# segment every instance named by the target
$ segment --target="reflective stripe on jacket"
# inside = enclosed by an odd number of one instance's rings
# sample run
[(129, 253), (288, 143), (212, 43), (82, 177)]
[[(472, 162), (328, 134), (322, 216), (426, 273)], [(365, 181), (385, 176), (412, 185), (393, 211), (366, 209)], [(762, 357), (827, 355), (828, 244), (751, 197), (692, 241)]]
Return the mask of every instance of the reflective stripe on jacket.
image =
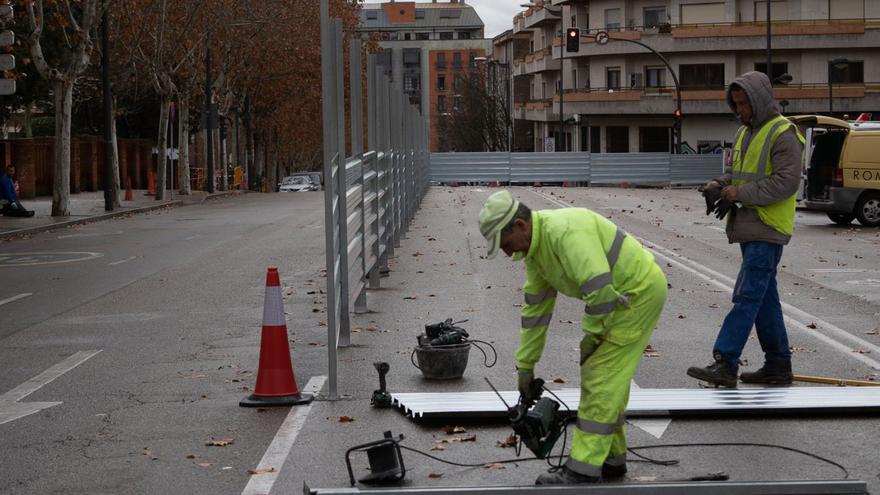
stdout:
[(580, 299), (586, 304), (582, 324), (583, 330), (604, 339), (623, 345), (639, 338), (639, 330), (613, 326), (615, 312), (627, 310), (630, 298), (635, 297), (647, 287), (647, 277), (655, 263), (652, 254), (641, 246), (639, 242), (601, 215), (583, 208), (566, 208), (532, 212), (532, 232), (530, 248), (524, 259), (527, 279), (523, 287), (524, 299), (519, 348), (515, 354), (520, 369), (532, 369), (542, 354), (556, 299), (557, 293)]
[[(733, 151), (732, 162), (732, 185), (739, 186), (757, 181), (769, 177), (773, 172), (773, 166), (771, 156), (771, 151), (777, 138), (790, 128), (794, 128), (799, 140), (803, 143), (804, 139), (795, 126), (783, 116), (777, 116), (766, 121), (753, 136), (744, 152), (742, 146), (745, 133), (745, 126), (741, 127), (738, 132)], [(796, 193), (780, 201), (767, 205), (754, 205), (743, 202), (743, 207), (755, 209), (763, 223), (783, 234), (791, 236), (794, 229), (794, 224), (796, 201)], [(728, 221), (733, 221), (731, 216)]]

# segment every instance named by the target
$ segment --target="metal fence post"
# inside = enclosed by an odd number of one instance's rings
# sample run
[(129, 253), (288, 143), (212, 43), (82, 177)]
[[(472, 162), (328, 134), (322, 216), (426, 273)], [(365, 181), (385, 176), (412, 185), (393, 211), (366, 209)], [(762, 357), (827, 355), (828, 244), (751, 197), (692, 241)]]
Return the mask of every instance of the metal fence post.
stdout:
[(349, 243), (348, 222), (347, 188), (347, 161), (345, 157), (344, 72), (343, 37), (342, 23), (340, 19), (332, 19), (333, 33), (335, 44), (336, 83), (335, 106), (337, 132), (336, 136), (337, 140), (336, 146), (339, 151), (340, 160), (340, 169), (337, 180), (339, 194), (338, 201), (339, 209), (338, 224), (339, 234), (340, 274), (340, 324), (338, 342), (339, 347), (348, 347), (350, 343), (350, 298), (348, 248)]
[(380, 166), (382, 153), (379, 144), (381, 140), (379, 135), (380, 131), (379, 117), (377, 113), (377, 100), (378, 94), (376, 82), (377, 75), (376, 66), (377, 54), (369, 54), (367, 61), (367, 109), (368, 125), (367, 130), (368, 148), (374, 152), (371, 166), (374, 174), (371, 184), (371, 191), (375, 196), (372, 206), (374, 219), (369, 228), (376, 239), (371, 247), (371, 252), (375, 261), (368, 275), (370, 289), (380, 288), (380, 273), (381, 245), (382, 241), (380, 228), (381, 224), (381, 173)]
[(357, 235), (360, 239), (361, 279), (356, 283), (359, 289), (354, 306), (355, 314), (367, 313), (366, 277), (368, 270), (368, 263), (367, 228), (366, 206), (367, 195), (365, 178), (367, 174), (367, 164), (364, 159), (363, 140), (362, 62), (361, 53), (362, 48), (360, 39), (355, 36), (349, 39), (349, 53), (350, 115), (351, 135), (351, 153), (353, 158), (360, 158), (360, 175), (359, 179), (360, 187), (360, 224)]

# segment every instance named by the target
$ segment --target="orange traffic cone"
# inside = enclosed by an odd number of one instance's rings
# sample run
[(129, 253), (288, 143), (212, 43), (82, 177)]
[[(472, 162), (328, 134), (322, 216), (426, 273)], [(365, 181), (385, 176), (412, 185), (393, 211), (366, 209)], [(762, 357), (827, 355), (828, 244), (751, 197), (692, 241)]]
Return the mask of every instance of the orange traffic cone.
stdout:
[(299, 392), (295, 379), (288, 344), (288, 336), (284, 313), (279, 274), (277, 268), (269, 266), (267, 274), (259, 364), (255, 389), (254, 393), (240, 402), (240, 406), (247, 407), (286, 406), (305, 404), (312, 401), (313, 395)]
[(155, 195), (155, 181), (154, 174), (152, 173), (148, 173), (148, 189), (145, 195)]
[(131, 178), (127, 176), (126, 181), (126, 191), (124, 199), (126, 201), (132, 201), (133, 199), (133, 194), (131, 186)]

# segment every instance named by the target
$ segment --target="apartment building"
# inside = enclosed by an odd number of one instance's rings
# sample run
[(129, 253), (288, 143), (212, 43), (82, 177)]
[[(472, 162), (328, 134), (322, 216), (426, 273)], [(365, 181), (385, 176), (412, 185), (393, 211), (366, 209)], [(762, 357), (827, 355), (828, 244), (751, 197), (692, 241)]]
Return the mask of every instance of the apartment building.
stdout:
[(467, 72), (480, 59), (489, 55), (492, 50), (492, 40), (484, 38), (484, 24), (475, 10), (463, 0), (451, 0), (447, 2), (401, 2), (392, 0), (384, 3), (365, 3), (360, 9), (361, 31), (377, 37), (380, 50), (378, 63), (394, 82), (400, 84), (412, 103), (419, 105), (423, 115), (427, 115), (430, 120), (431, 151), (446, 151), (443, 138), (438, 129), (440, 120), (456, 105), (460, 96), (456, 92)]
[[(494, 39), (493, 57), (513, 67), (515, 149), (541, 151), (551, 146), (571, 151), (618, 152), (666, 152), (673, 148), (671, 127), (677, 100), (673, 77), (661, 58), (630, 40), (646, 44), (664, 56), (678, 76), (681, 93), (683, 151), (689, 153), (716, 153), (731, 140), (737, 125), (725, 101), (724, 87), (739, 74), (752, 70), (767, 71), (767, 0), (545, 0), (514, 16), (512, 29)], [(854, 117), (862, 112), (880, 112), (880, 0), (771, 0), (771, 68), (775, 95), (785, 114), (822, 113)], [(577, 52), (565, 52), (560, 34), (570, 27), (581, 29)], [(611, 38), (607, 44), (597, 44), (595, 34), (606, 30)], [(560, 126), (560, 84), (562, 89), (562, 122)]]

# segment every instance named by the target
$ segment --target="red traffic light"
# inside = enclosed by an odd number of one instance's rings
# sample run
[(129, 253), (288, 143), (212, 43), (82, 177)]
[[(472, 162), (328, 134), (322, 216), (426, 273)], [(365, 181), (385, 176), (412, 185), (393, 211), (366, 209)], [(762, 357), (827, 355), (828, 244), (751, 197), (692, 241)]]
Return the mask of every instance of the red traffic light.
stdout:
[(677, 117), (681, 117), (681, 115), (682, 115), (680, 110), (675, 110), (674, 112), (674, 116)]
[(578, 32), (577, 30), (573, 29), (569, 29), (568, 32), (568, 36), (571, 37), (577, 37), (579, 33)]

